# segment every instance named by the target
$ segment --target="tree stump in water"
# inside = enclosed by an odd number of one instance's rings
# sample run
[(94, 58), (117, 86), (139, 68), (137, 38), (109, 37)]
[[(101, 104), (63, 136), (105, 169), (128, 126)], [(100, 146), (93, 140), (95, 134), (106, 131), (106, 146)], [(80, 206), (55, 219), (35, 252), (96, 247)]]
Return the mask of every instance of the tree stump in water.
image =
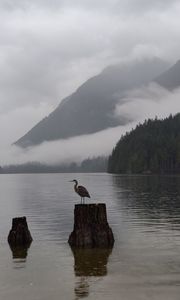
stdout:
[(112, 248), (114, 243), (114, 237), (111, 229), (107, 221), (106, 206), (103, 202), (99, 204), (79, 204), (75, 205), (74, 216), (74, 227), (73, 231), (70, 235), (68, 241), (71, 247), (84, 248)]
[(28, 223), (27, 225), (26, 217), (19, 217), (17, 218), (13, 218), (12, 221), (12, 228), (9, 233), (8, 238), (8, 242), (11, 248), (19, 246), (26, 246), (26, 247), (30, 245), (32, 241), (32, 237), (30, 232), (28, 228)]

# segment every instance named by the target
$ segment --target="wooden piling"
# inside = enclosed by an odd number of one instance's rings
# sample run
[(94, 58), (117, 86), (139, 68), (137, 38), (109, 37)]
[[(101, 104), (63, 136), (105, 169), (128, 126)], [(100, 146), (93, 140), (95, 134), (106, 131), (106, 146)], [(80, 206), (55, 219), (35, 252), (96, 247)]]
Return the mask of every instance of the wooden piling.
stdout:
[(112, 248), (114, 243), (114, 238), (113, 233), (109, 225), (107, 219), (106, 206), (103, 202), (98, 204), (79, 204), (75, 205), (74, 214), (74, 227), (73, 231), (70, 235), (68, 241), (71, 247), (84, 248)]

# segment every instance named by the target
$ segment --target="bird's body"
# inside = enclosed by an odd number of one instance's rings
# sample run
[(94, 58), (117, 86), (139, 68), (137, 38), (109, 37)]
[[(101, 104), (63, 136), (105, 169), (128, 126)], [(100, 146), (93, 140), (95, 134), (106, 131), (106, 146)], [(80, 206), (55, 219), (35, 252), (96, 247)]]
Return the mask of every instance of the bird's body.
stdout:
[(78, 187), (78, 182), (77, 180), (73, 180), (71, 181), (75, 183), (74, 188), (75, 192), (81, 197), (81, 204), (84, 203), (84, 199), (85, 197), (90, 198), (90, 197), (89, 193), (85, 187), (80, 185)]

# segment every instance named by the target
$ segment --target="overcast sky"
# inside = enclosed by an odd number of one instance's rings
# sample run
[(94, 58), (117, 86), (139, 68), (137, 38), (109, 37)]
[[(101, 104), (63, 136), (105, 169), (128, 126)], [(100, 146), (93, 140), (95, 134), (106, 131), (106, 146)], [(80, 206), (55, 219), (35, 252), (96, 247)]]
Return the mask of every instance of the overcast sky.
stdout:
[(164, 0), (118, 0), (42, 0), (0, 0), (0, 66), (1, 70), (0, 83), (0, 142), (3, 149), (16, 140), (57, 106), (62, 98), (71, 93), (88, 78), (98, 73), (107, 65), (136, 57), (156, 55), (168, 60), (173, 63), (180, 58), (179, 50), (180, 46), (179, 30), (180, 26), (180, 2)]

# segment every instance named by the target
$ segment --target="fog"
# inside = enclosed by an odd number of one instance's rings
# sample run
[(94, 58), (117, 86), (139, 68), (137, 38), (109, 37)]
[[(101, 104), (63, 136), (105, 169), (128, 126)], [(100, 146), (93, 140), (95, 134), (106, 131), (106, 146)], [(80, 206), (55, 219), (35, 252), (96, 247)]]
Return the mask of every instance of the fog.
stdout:
[(45, 116), (52, 112), (64, 97), (72, 93), (84, 82), (89, 78), (97, 74), (108, 65), (131, 60), (138, 57), (157, 56), (169, 61), (173, 64), (179, 57), (180, 42), (179, 35), (180, 21), (179, 17), (180, 11), (180, 1), (151, 1), (133, 0), (127, 1), (123, 0), (87, 1), (80, 0), (76, 1), (38, 0), (0, 0), (0, 65), (1, 69), (0, 88), (0, 164), (19, 163), (27, 161), (39, 161), (51, 163), (67, 160), (81, 159), (88, 156), (103, 154), (108, 154), (121, 135), (146, 118), (157, 116), (163, 117), (179, 111), (178, 99), (179, 91), (171, 93), (154, 86), (126, 95), (123, 106), (118, 106), (115, 112), (117, 118), (120, 114), (129, 115), (132, 119), (132, 123), (127, 126), (110, 129), (96, 134), (69, 139), (65, 141), (49, 142), (25, 151), (10, 145), (23, 135)]
[(122, 104), (117, 105), (115, 115), (118, 119), (122, 115), (126, 116), (133, 120), (136, 120), (137, 123), (142, 123), (145, 119), (158, 117), (159, 118), (163, 118), (167, 117), (171, 114), (175, 114), (180, 112), (180, 89), (177, 89), (172, 92), (169, 91), (154, 83), (152, 83), (146, 87), (129, 92), (123, 100), (121, 100)]
[(127, 93), (126, 97), (119, 102), (122, 104), (118, 104), (114, 113), (115, 117), (118, 118), (122, 116), (128, 116), (132, 121), (128, 125), (115, 127), (116, 128), (110, 128), (94, 134), (85, 135), (64, 140), (49, 142), (45, 142), (38, 146), (28, 148), (25, 150), (15, 146), (6, 147), (1, 150), (1, 164), (15, 164), (38, 161), (39, 162), (49, 164), (66, 163), (75, 161), (79, 162), (88, 157), (92, 157), (100, 155), (109, 155), (115, 145), (122, 135), (134, 128), (139, 123), (144, 121), (145, 119), (158, 117), (159, 118), (163, 118), (167, 117), (171, 114), (175, 114), (180, 111), (180, 89), (175, 90), (174, 92), (170, 92), (155, 84), (149, 84), (151, 85)]
[(124, 127), (119, 127), (102, 131), (101, 132), (89, 135), (84, 135), (64, 140), (49, 142), (45, 142), (38, 146), (31, 147), (25, 150), (15, 146), (6, 148), (5, 148), (3, 152), (1, 148), (1, 157), (2, 161), (6, 164), (16, 164), (28, 162), (39, 162), (49, 164), (65, 163), (74, 162), (79, 162), (88, 157), (92, 157), (100, 155), (107, 155), (111, 152), (113, 144), (115, 144), (119, 137), (120, 132), (125, 132), (126, 129), (130, 129), (132, 125)]

